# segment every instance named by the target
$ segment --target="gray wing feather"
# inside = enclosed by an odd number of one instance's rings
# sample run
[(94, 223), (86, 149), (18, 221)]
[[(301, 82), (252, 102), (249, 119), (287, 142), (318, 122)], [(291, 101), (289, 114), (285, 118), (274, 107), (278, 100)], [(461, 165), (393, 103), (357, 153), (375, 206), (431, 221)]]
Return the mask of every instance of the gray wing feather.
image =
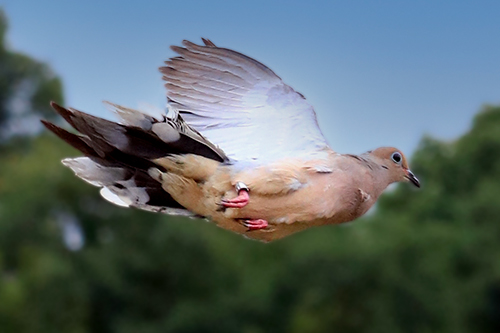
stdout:
[(182, 42), (184, 47), (172, 46), (178, 57), (171, 58), (161, 70), (167, 91), (169, 112), (180, 114), (187, 123), (210, 141), (220, 147), (231, 159), (239, 161), (256, 161), (267, 162), (281, 158), (313, 155), (320, 151), (324, 151), (328, 146), (318, 126), (314, 110), (306, 101), (303, 96), (284, 83), (274, 72), (260, 62), (235, 51), (217, 47), (210, 41), (204, 39), (205, 47), (186, 41)]

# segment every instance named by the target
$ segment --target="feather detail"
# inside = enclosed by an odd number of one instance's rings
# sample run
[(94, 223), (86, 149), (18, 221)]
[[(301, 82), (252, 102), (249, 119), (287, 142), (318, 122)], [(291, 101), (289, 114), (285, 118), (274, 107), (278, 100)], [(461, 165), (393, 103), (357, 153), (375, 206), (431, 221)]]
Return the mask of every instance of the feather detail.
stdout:
[(203, 39), (204, 45), (199, 45), (183, 40), (183, 47), (175, 46), (170, 47), (180, 55), (165, 62), (166, 66), (160, 68), (167, 90), (168, 104), (169, 110), (180, 115), (195, 129), (210, 141), (222, 148), (231, 159), (237, 162), (250, 162), (262, 164), (289, 157), (309, 156), (328, 147), (318, 127), (314, 110), (305, 100), (303, 96), (284, 83), (274, 72), (260, 62), (235, 51), (217, 47), (210, 41)]
[[(63, 164), (73, 170), (77, 176), (92, 184), (103, 188), (101, 194), (108, 200), (119, 205), (131, 206), (150, 211), (174, 214), (193, 215), (163, 190), (162, 185), (148, 175), (148, 168), (164, 168), (153, 160), (169, 156), (183, 154), (193, 154), (217, 164), (228, 160), (223, 151), (211, 143), (195, 130), (185, 123), (180, 115), (173, 118), (165, 118), (161, 121), (135, 110), (108, 103), (115, 111), (120, 119), (119, 123), (92, 116), (74, 109), (66, 109), (52, 102), (53, 108), (73, 127), (80, 133), (75, 134), (43, 120), (44, 125), (62, 139), (83, 153), (86, 157), (63, 160)], [(197, 169), (195, 164), (192, 168)]]

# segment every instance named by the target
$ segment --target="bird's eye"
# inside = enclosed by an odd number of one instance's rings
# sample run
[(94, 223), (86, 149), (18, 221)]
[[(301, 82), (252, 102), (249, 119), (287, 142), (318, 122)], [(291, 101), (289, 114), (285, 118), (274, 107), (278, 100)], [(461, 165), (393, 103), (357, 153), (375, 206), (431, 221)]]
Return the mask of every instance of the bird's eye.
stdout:
[(395, 163), (400, 164), (402, 160), (402, 157), (400, 153), (398, 152), (394, 152), (391, 157), (391, 158)]

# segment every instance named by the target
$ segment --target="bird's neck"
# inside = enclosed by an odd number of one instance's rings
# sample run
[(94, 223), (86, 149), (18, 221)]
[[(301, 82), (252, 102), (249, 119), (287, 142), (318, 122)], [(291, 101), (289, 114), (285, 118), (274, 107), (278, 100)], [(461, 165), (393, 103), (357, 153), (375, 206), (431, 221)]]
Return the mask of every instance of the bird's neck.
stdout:
[(371, 155), (367, 153), (357, 156), (356, 156), (359, 162), (364, 168), (368, 169), (368, 173), (370, 174), (372, 179), (372, 183), (371, 194), (377, 197), (392, 183), (394, 182), (388, 168), (384, 167), (383, 163), (379, 161)]

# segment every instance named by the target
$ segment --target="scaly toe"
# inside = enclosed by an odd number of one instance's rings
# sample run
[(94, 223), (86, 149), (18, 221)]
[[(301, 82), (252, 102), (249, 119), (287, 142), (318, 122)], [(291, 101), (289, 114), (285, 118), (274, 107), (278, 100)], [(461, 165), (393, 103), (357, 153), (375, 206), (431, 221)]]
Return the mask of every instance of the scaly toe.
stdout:
[(234, 203), (231, 201), (227, 201), (223, 200), (221, 203), (221, 205), (225, 208), (242, 208), (248, 204), (248, 202)]
[(249, 201), (249, 195), (247, 191), (245, 190), (240, 190), (237, 197), (234, 198), (229, 200), (223, 200), (221, 201), (221, 205), (226, 208), (241, 208), (247, 205)]
[(268, 223), (266, 220), (262, 219), (258, 219), (254, 220), (245, 220), (243, 223), (243, 225), (249, 229), (249, 231), (254, 230), (264, 229), (268, 227)]

